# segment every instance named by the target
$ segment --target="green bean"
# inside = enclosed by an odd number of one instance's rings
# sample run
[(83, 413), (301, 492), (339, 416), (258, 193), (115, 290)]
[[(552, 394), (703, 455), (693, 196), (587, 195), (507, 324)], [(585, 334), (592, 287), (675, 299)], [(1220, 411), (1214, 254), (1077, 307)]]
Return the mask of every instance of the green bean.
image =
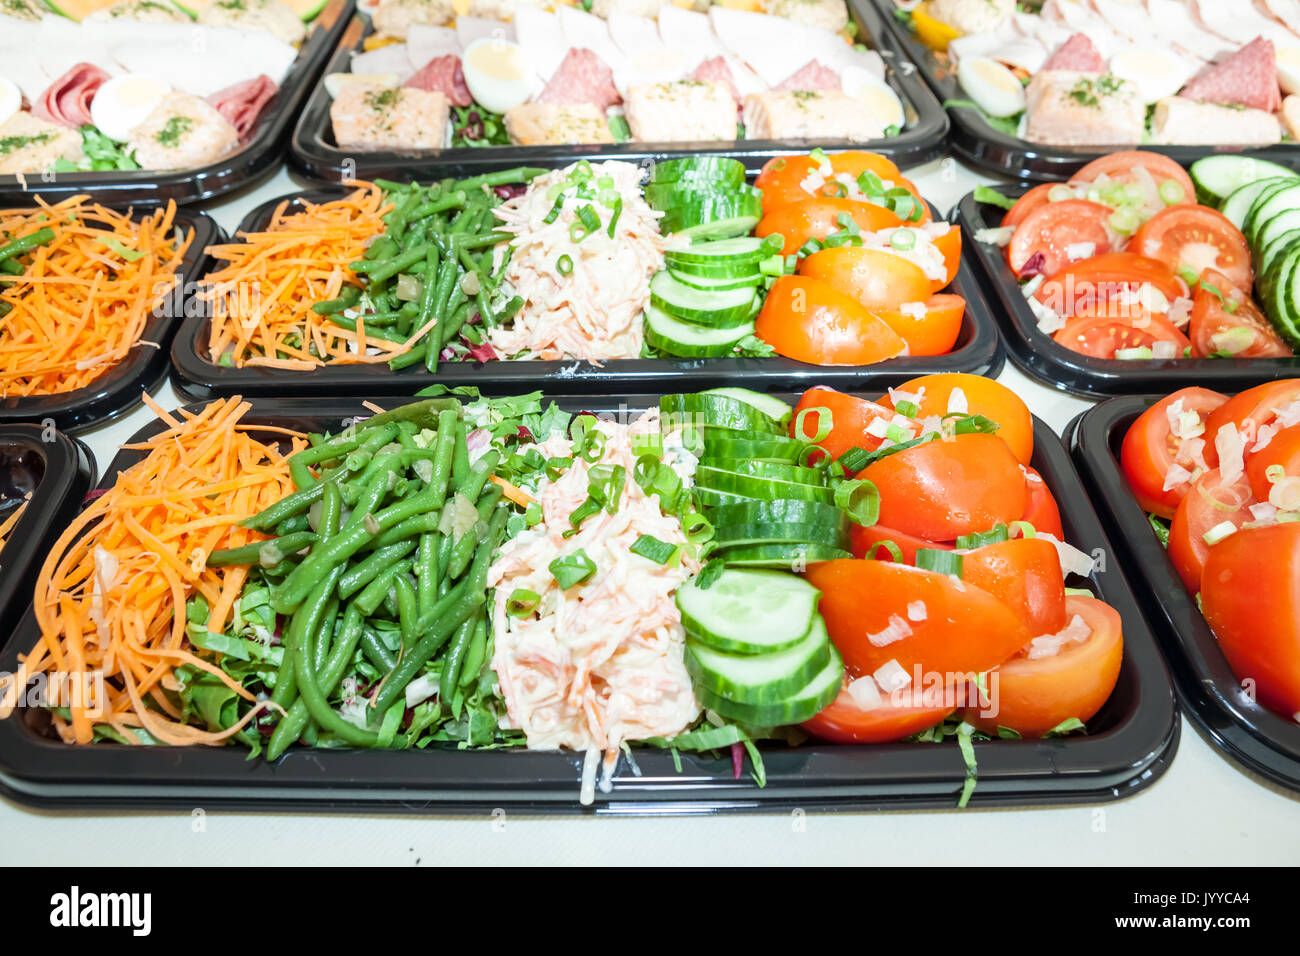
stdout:
[(392, 588), (394, 580), (411, 568), (412, 562), (408, 559), (403, 559), (382, 572), (376, 577), (358, 594), (353, 598), (353, 602), (367, 618), (374, 613)]
[(341, 312), (356, 305), (360, 298), (362, 290), (359, 286), (346, 286), (338, 298), (315, 303), (311, 309), (317, 314), (323, 315), (336, 312)]
[(439, 680), (439, 696), (442, 701), (450, 705), (459, 682), (460, 670), (472, 639), (476, 626), (476, 619), (480, 615), (472, 615), (464, 620), (456, 630), (443, 657), (443, 662)]
[(424, 203), (416, 207), (412, 214), (416, 218), (424, 218), (453, 209), (459, 209), (465, 205), (468, 196), (462, 191), (457, 191)]
[(482, 669), (486, 656), (488, 621), (486, 615), (479, 615), (476, 622), (474, 634), (462, 665), (460, 677), (458, 682), (460, 687), (467, 688), (471, 686), (477, 678)]
[[(359, 332), (358, 320), (337, 314), (332, 314), (327, 317), (329, 321), (338, 326), (353, 332)], [(367, 326), (366, 333), (367, 338), (392, 344), (399, 345), (405, 343), (405, 338), (398, 338), (377, 332)]]
[[(349, 605), (344, 612), (337, 636), (331, 647), (324, 667), (320, 669), (320, 686), (326, 697), (335, 690), (351, 660), (362, 631), (363, 619), (358, 609)], [(297, 698), (277, 725), (267, 745), (266, 759), (274, 761), (295, 741), (300, 738), (310, 722), (310, 717), (305, 701)], [(286, 653), (284, 658), (289, 659), (290, 655)]]
[(363, 630), (360, 645), (363, 653), (380, 671), (391, 672), (397, 663), (396, 657), (386, 646), (377, 631), (368, 627)]
[(345, 600), (370, 583), (379, 574), (407, 555), (415, 546), (415, 540), (408, 539), (373, 551), (370, 555), (347, 570), (341, 578), (339, 584), (339, 595)]
[(417, 630), (422, 635), (417, 643), (405, 653), (402, 659), (389, 673), (385, 684), (375, 696), (372, 706), (383, 712), (403, 694), (407, 685), (441, 647), (462, 622), (482, 606), (485, 600), (484, 591), (470, 592), (465, 584), (454, 589), (438, 601), (427, 615), (421, 617)]
[(381, 236), (368, 247), (363, 257), (363, 261), (375, 261), (389, 258), (401, 251), (396, 242), (386, 236)]
[(208, 555), (207, 567), (219, 567), (260, 564), (263, 550), (273, 548), (283, 555), (293, 554), (317, 542), (319, 536), (314, 532), (304, 531), (284, 535), (264, 541), (257, 541), (241, 547), (217, 550)]
[(371, 261), (362, 260), (348, 264), (350, 269), (354, 272), (368, 275), (371, 282), (383, 282), (406, 270), (417, 262), (425, 259), (427, 251), (425, 244), (421, 245), (403, 252), (391, 258)]
[(456, 488), (461, 487), (469, 477), (471, 468), (466, 440), (467, 434), (465, 421), (457, 421), (455, 435), (452, 469), (452, 480)]
[(395, 578), (394, 585), (398, 610), (398, 618), (404, 644), (412, 644), (415, 640), (419, 614), (415, 589), (404, 574)]
[(312, 663), (314, 671), (318, 673), (325, 665), (327, 659), (334, 628), (338, 620), (339, 598), (335, 593), (330, 598), (323, 613), (320, 626), (314, 634), (306, 635), (310, 642), (308, 658)]
[[(458, 263), (451, 257), (442, 263), (438, 278), (437, 286), (434, 291), (433, 310), (433, 315), (437, 317), (439, 324), (447, 320), (446, 304), (450, 296), (453, 284), (456, 280), (459, 269)], [(426, 348), (425, 355), (426, 370), (431, 372), (436, 370), (439, 350)]]
[[(477, 535), (471, 530), (455, 542), (448, 565), (442, 573), (450, 579), (460, 578), (473, 557), (478, 541)], [(478, 501), (477, 507), (480, 522), (487, 522), (490, 516), (494, 517), (493, 510), (503, 494), (500, 486), (493, 484)], [(504, 514), (506, 510), (502, 509), (497, 513)]]
[(325, 539), (338, 533), (343, 503), (342, 496), (338, 483), (333, 480), (325, 481), (325, 489), (322, 501), (322, 507), (317, 529), (319, 535)]
[[(303, 632), (311, 633), (318, 625), (337, 583), (340, 573), (331, 572), (315, 584), (312, 590), (285, 627), (283, 632), (286, 646)], [(301, 666), (290, 653), (284, 653), (277, 675), (276, 685), (272, 692), (271, 701), (283, 708), (288, 708), (296, 698), (298, 691), (298, 682), (302, 679)]]
[(533, 179), (550, 171), (534, 167), (521, 167), (493, 172), (463, 180), (457, 183), (457, 187), (467, 192), (484, 186), (491, 187), (510, 185), (529, 182)]
[(323, 484), (315, 484), (282, 499), (256, 515), (241, 522), (244, 527), (254, 530), (262, 531), (276, 526), (286, 519), (302, 514), (323, 496), (324, 488)]
[(425, 533), (420, 536), (416, 561), (417, 589), (417, 604), (420, 615), (426, 613), (434, 602), (439, 578), (438, 549), (442, 536), (435, 533)]
[(357, 425), (358, 428), (369, 428), (389, 423), (411, 422), (421, 428), (435, 428), (438, 413), (446, 410), (455, 410), (458, 414), (462, 406), (458, 399), (449, 397), (435, 397), (401, 406), (376, 415)]
[(347, 527), (364, 523), (366, 516), (371, 515), (384, 499), (390, 489), (390, 480), (399, 457), (395, 452), (376, 456), (374, 462), (380, 463), (373, 471), (369, 470), (358, 479), (363, 488), (355, 503), (352, 513), (347, 522)]
[(388, 546), (420, 534), (437, 530), (441, 522), (441, 512), (435, 510), (407, 518), (382, 533), (371, 541), (363, 544), (362, 549), (375, 549)]
[(375, 733), (358, 727), (342, 718), (329, 703), (327, 696), (321, 689), (316, 676), (307, 666), (305, 642), (299, 639), (294, 641), (288, 649), (298, 676), (299, 689), (310, 715), (323, 729), (336, 735), (346, 742), (361, 746), (374, 746), (378, 739)]
[(43, 227), (28, 235), (10, 242), (0, 247), (0, 262), (4, 261), (29, 252), (39, 246), (54, 240), (56, 233), (49, 227)]
[(439, 414), (438, 427), (438, 437), (432, 475), (429, 485), (429, 491), (437, 496), (437, 508), (441, 507), (445, 502), (450, 481), (455, 451), (457, 431), (460, 423), (459, 411), (445, 410)]
[(500, 452), (496, 449), (490, 449), (479, 458), (465, 475), (463, 481), (459, 481), (455, 490), (471, 500), (477, 503), (485, 485), (500, 461)]
[(285, 519), (279, 522), (274, 525), (274, 531), (277, 536), (282, 536), (303, 531), (310, 530), (309, 518), (304, 512)]

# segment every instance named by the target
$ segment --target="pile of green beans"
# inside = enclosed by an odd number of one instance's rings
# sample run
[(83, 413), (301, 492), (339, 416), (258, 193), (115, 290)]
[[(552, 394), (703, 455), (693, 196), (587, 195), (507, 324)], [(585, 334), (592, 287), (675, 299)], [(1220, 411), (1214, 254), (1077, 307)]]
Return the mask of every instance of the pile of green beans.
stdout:
[[(510, 509), (493, 477), (501, 454), (493, 448), (471, 465), (460, 402), (452, 398), (432, 398), (377, 415), (332, 436), (313, 435), (311, 445), (289, 458), (296, 491), (244, 522), (244, 526), (273, 537), (241, 548), (211, 553), (208, 566), (260, 565), (272, 585), (270, 603), (281, 617), (284, 652), (269, 697), (282, 711), (266, 749), (273, 761), (298, 739), (316, 740), (322, 734), (357, 747), (402, 746), (407, 742), (393, 731), (404, 718), (406, 686), (434, 664), (438, 668), (440, 705), (455, 713), (491, 658), (485, 582), (494, 552), (504, 537)], [(367, 705), (367, 728), (344, 719), (329, 701), (361, 655), (384, 677)], [(462, 498), (474, 506), (476, 521), (468, 531), (448, 530), (442, 516)], [(398, 647), (385, 643), (383, 633), (400, 635)]]
[[(428, 372), (436, 371), (442, 350), (466, 337), (474, 346), (483, 344), (483, 329), (511, 319), (524, 303), (518, 296), (505, 299), (500, 290), (506, 260), (495, 264), (495, 247), (511, 238), (508, 233), (495, 230), (492, 209), (501, 203), (494, 188), (528, 182), (547, 170), (521, 167), (461, 180), (447, 179), (427, 186), (376, 180), (394, 207), (384, 218), (386, 231), (369, 246), (363, 258), (350, 264), (351, 271), (362, 280), (369, 308), (361, 315), (368, 339), (404, 343), (435, 319), (436, 323), (418, 338), (409, 350), (389, 361), (391, 369), (398, 370), (422, 363)], [(313, 304), (313, 310), (343, 328), (356, 331), (358, 319), (345, 313), (360, 306), (363, 288), (350, 285), (339, 298)]]

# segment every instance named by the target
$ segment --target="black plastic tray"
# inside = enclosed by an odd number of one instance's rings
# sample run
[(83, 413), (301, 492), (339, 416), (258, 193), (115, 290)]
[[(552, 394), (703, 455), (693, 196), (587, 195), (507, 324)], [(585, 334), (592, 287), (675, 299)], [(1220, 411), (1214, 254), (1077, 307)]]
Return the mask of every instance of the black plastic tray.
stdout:
[(1227, 756), (1276, 784), (1300, 793), (1300, 724), (1275, 714), (1249, 698), (1234, 675), (1211, 630), (1154, 533), (1143, 510), (1132, 493), (1119, 467), (1119, 450), (1127, 429), (1159, 396), (1130, 396), (1108, 400), (1079, 416), (1067, 432), (1072, 453), (1113, 541), (1122, 546), (1125, 563), (1167, 660), (1181, 704), (1214, 743)]
[[(329, 115), (331, 99), (320, 82), (308, 102), (293, 133), (290, 160), (294, 170), (309, 181), (334, 183), (350, 179), (427, 177), (435, 169), (438, 176), (467, 176), (521, 165), (544, 166), (563, 165), (581, 158), (597, 159), (652, 160), (702, 154), (728, 156), (744, 161), (751, 175), (757, 173), (765, 161), (777, 155), (798, 155), (813, 147), (869, 149), (888, 156), (900, 165), (914, 165), (942, 156), (949, 122), (940, 104), (916, 75), (893, 68), (901, 57), (895, 42), (882, 23), (879, 13), (867, 3), (851, 0), (848, 7), (859, 29), (858, 40), (881, 52), (886, 62), (886, 78), (903, 103), (908, 122), (900, 135), (857, 145), (843, 140), (742, 140), (730, 145), (722, 143), (637, 143), (525, 147), (513, 146), (367, 152), (341, 150), (334, 144)], [(368, 19), (357, 17), (350, 23), (324, 73), (349, 71), (351, 55), (371, 31)]]
[[(866, 366), (816, 366), (781, 357), (676, 360), (666, 359), (612, 359), (599, 367), (587, 362), (547, 360), (440, 363), (437, 373), (429, 373), (419, 364), (395, 373), (385, 364), (347, 364), (296, 372), (255, 366), (239, 369), (216, 365), (199, 352), (205, 344), (209, 316), (191, 308), (172, 344), (173, 386), (186, 397), (204, 399), (220, 395), (269, 396), (332, 394), (409, 394), (433, 383), (477, 386), (486, 394), (504, 394), (544, 387), (570, 392), (604, 392), (612, 388), (691, 390), (727, 384), (743, 379), (751, 387), (770, 390), (802, 388), (818, 382), (843, 388), (895, 386), (919, 375), (942, 371), (962, 371), (997, 376), (1005, 362), (996, 330), (976, 275), (977, 267), (963, 250), (963, 264), (951, 288), (968, 302), (955, 350), (943, 356), (897, 358)], [(277, 206), (287, 198), (319, 202), (341, 197), (346, 191), (336, 188), (275, 198), (249, 212), (236, 232), (258, 231), (266, 226)]]
[(51, 201), (78, 194), (88, 194), (102, 202), (119, 204), (157, 202), (172, 199), (181, 204), (204, 200), (253, 185), (274, 173), (290, 140), (292, 125), (352, 13), (353, 0), (331, 0), (313, 21), (296, 59), (274, 99), (266, 107), (250, 140), (237, 152), (205, 166), (174, 171), (154, 170), (58, 173), (48, 178), (40, 173), (26, 174), (25, 182), (15, 175), (0, 175), (0, 203), (27, 205), (35, 193)]
[[(274, 764), (249, 760), (242, 748), (133, 747), (106, 743), (76, 749), (37, 734), (39, 712), (26, 711), (21, 719), (0, 720), (0, 789), (21, 802), (50, 808), (204, 807), (413, 812), (478, 811), (494, 808), (577, 813), (582, 756), (571, 753), (437, 749), (404, 752), (293, 749)], [(724, 810), (952, 808), (962, 787), (966, 768), (955, 744), (834, 745), (811, 742), (795, 748), (763, 744), (768, 784), (760, 790), (748, 776), (733, 780), (730, 760), (683, 754), (680, 774), (667, 752), (636, 748), (638, 776), (621, 763), (610, 794), (597, 793), (589, 813), (700, 813)], [(1119, 611), (1125, 627), (1124, 659), (1115, 693), (1091, 723), (1090, 737), (977, 743), (978, 781), (972, 806), (1064, 805), (1114, 800), (1146, 788), (1165, 771), (1176, 749), (1180, 725), (1168, 674), (1122, 572), (1111, 562), (1092, 578), (1095, 591)], [(1034, 466), (1056, 494), (1068, 539), (1088, 552), (1111, 550), (1064, 446), (1044, 423), (1036, 420)], [(364, 413), (360, 399), (321, 398), (255, 402), (245, 422), (308, 429), (337, 426), (342, 419)], [(657, 403), (651, 395), (611, 395), (594, 404), (591, 396), (553, 396), (564, 408), (622, 415)], [(0, 670), (13, 670), (18, 651), (30, 649), (38, 635), (30, 613), (0, 655)], [(124, 452), (115, 457), (101, 484), (107, 485), (140, 454)], [(154, 422), (134, 437), (138, 440), (162, 427)]]
[(221, 231), (215, 221), (205, 213), (179, 207), (173, 221), (177, 229), (193, 229), (194, 237), (178, 269), (178, 284), (155, 308), (144, 328), (142, 342), (157, 343), (157, 347), (140, 344), (131, 349), (123, 360), (87, 387), (59, 394), (25, 397), (0, 397), (0, 424), (20, 422), (52, 423), (59, 428), (74, 433), (121, 416), (140, 404), (142, 391), (152, 390), (164, 381), (168, 373), (171, 342), (192, 297), (194, 282), (208, 269), (206, 247), (220, 240)]
[[(30, 492), (25, 512), (9, 534), (7, 542), (0, 550), (0, 634), (7, 639), (30, 602), (30, 589), (50, 546), (81, 508), (84, 496), (95, 480), (95, 460), (86, 446), (54, 429), (33, 425), (0, 425), (0, 502), (5, 504)], [(6, 507), (0, 515), (0, 524), (10, 513)]]
[[(1187, 145), (1119, 144), (1109, 147), (1072, 147), (1035, 144), (995, 129), (973, 108), (948, 106), (947, 111), (951, 121), (950, 148), (962, 159), (992, 174), (1033, 181), (1055, 181), (1067, 179), (1087, 162), (1116, 151), (1139, 148), (1164, 154), (1185, 165), (1204, 156), (1219, 153), (1230, 153), (1263, 158), (1276, 162), (1300, 161), (1300, 145), (1289, 143), (1260, 148), (1246, 148), (1227, 145)], [(966, 98), (950, 65), (922, 43), (908, 26), (895, 17), (893, 0), (859, 0), (876, 5), (878, 13), (940, 102)]]
[[(995, 206), (976, 202), (973, 191), (958, 203), (953, 216), (963, 226), (963, 248), (977, 263), (980, 280), (1013, 362), (1031, 376), (1072, 393), (1087, 396), (1148, 393), (1168, 393), (1187, 385), (1200, 385), (1230, 393), (1280, 378), (1300, 375), (1300, 356), (1288, 358), (1230, 359), (1187, 358), (1139, 360), (1102, 359), (1080, 354), (1064, 347), (1041, 331), (1017, 280), (1007, 264), (1002, 248), (974, 240), (978, 230), (1000, 225), (1004, 211)], [(997, 187), (1005, 195), (1018, 198), (1028, 187)]]

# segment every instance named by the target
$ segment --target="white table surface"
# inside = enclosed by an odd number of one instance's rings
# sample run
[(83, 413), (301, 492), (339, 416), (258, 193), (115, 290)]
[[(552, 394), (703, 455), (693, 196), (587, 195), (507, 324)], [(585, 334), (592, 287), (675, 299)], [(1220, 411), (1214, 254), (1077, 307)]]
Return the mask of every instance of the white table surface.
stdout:
[[(1227, 762), (1186, 719), (1173, 766), (1156, 783), (1135, 796), (1113, 803), (1073, 808), (809, 814), (800, 821), (785, 813), (694, 818), (508, 817), (502, 822), (487, 815), (463, 817), (204, 812), (202, 827), (195, 827), (193, 812), (41, 812), (0, 799), (0, 863), (64, 865), (248, 865), (250, 846), (258, 847), (258, 859), (308, 864), (497, 864), (542, 862), (580, 864), (734, 864), (977, 861), (987, 864), (1066, 865), (1115, 864), (1294, 864), (1300, 861), (1300, 799)], [(920, 191), (945, 212), (977, 184), (995, 181), (945, 158), (912, 171)], [(1009, 364), (999, 377), (1058, 432), (1089, 402), (1033, 382)], [(203, 207), (230, 233), (253, 206), (300, 187), (282, 170), (256, 190)], [(149, 420), (148, 411), (138, 410), (119, 421), (83, 434), (103, 469), (122, 442)], [(168, 383), (152, 394), (164, 408), (180, 404)]]

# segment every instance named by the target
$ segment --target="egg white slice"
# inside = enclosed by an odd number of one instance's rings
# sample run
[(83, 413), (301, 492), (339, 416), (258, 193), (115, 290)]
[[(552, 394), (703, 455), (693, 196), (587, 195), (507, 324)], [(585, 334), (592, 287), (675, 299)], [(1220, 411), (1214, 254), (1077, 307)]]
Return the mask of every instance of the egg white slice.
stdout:
[(1276, 68), (1279, 84), (1285, 94), (1300, 94), (1300, 46), (1279, 47), (1276, 51)]
[(841, 85), (843, 92), (867, 106), (884, 127), (895, 126), (901, 130), (906, 122), (906, 115), (900, 99), (888, 83), (859, 66), (847, 66), (841, 75)]
[(988, 114), (997, 117), (1009, 117), (1024, 110), (1026, 103), (1024, 87), (1019, 78), (1007, 67), (995, 60), (985, 57), (966, 57), (961, 60), (958, 67), (958, 79), (966, 94)]
[(1155, 103), (1166, 97), (1175, 95), (1191, 77), (1193, 71), (1184, 58), (1178, 58), (1163, 50), (1135, 48), (1116, 53), (1109, 61), (1110, 72), (1117, 77), (1132, 83), (1145, 104)]
[(17, 84), (5, 77), (0, 77), (0, 124), (4, 123), (21, 109), (23, 95)]
[(538, 83), (528, 57), (520, 44), (496, 38), (484, 38), (469, 44), (462, 59), (462, 67), (466, 84), (475, 101), (490, 112), (502, 113), (525, 102), (537, 91)]
[(105, 135), (116, 141), (126, 141), (132, 129), (144, 121), (158, 104), (170, 91), (170, 86), (157, 78), (143, 74), (125, 74), (108, 80), (98, 89), (91, 103), (91, 116), (93, 124)]

